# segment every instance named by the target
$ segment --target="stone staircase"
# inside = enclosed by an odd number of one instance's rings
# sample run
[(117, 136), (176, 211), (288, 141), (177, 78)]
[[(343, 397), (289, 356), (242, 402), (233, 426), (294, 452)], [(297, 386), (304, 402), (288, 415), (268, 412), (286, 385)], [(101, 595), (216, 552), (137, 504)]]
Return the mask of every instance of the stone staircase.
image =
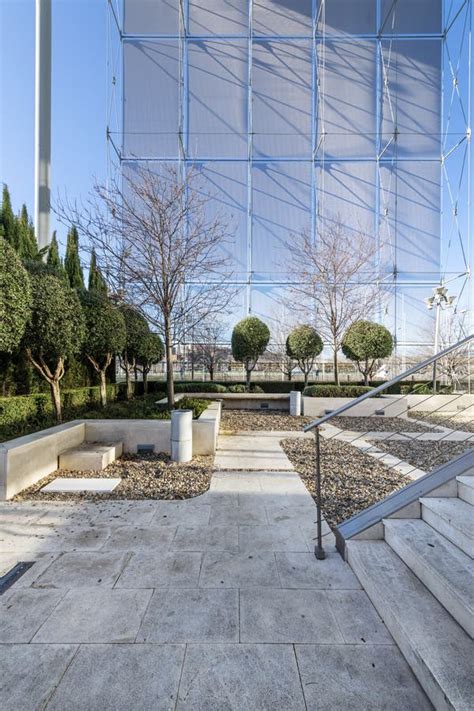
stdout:
[(470, 711), (474, 708), (474, 545), (474, 467), (457, 477), (453, 496), (439, 496), (440, 491), (419, 499), (420, 519), (387, 518), (383, 520), (384, 540), (351, 540), (346, 543), (346, 556), (348, 561), (436, 709), (452, 709)]

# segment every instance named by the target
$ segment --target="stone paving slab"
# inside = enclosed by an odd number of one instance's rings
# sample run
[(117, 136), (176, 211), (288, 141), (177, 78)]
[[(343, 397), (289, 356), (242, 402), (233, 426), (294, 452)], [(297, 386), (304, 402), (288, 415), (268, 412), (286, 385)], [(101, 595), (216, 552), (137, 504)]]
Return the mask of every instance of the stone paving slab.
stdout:
[(432, 707), (401, 654), (395, 646), (351, 645), (296, 645), (296, 655), (308, 711), (318, 711), (322, 709), (355, 709), (362, 711), (383, 709), (387, 711), (432, 711)]
[(132, 553), (124, 569), (116, 583), (115, 588), (127, 588), (131, 589), (142, 588), (148, 589), (159, 588), (193, 588), (197, 587), (200, 573), (202, 556), (200, 552), (186, 552), (158, 553), (141, 551)]
[(156, 643), (203, 642), (239, 642), (239, 603), (237, 590), (189, 590), (175, 589), (167, 592), (155, 591), (149, 605), (137, 637), (138, 642)]
[(281, 587), (274, 552), (244, 553), (219, 552), (204, 554), (199, 582), (200, 587), (209, 588), (234, 588), (257, 587)]
[(64, 675), (48, 706), (48, 711), (77, 711), (131, 711), (168, 711), (175, 706), (185, 650), (184, 645), (162, 645), (124, 644), (118, 645), (96, 644), (82, 646)]
[(176, 527), (155, 527), (133, 526), (124, 525), (114, 529), (102, 548), (108, 550), (134, 551), (139, 550), (154, 551), (161, 550), (163, 551), (168, 550), (176, 533)]
[(243, 643), (286, 643), (327, 644), (343, 643), (344, 639), (330, 605), (325, 591), (295, 589), (289, 590), (281, 589), (262, 588), (240, 590), (240, 638)]
[(121, 482), (121, 478), (111, 478), (87, 477), (76, 478), (58, 477), (40, 490), (45, 493), (62, 493), (81, 492), (104, 493), (108, 493), (114, 490)]
[(152, 590), (126, 590), (78, 589), (80, 590), (69, 590), (34, 637), (32, 642), (55, 643), (75, 642), (80, 643), (134, 643), (142, 618), (149, 603)]
[(7, 644), (0, 646), (0, 708), (6, 711), (21, 711), (43, 709), (73, 658), (77, 650), (77, 645), (43, 645)]
[(254, 711), (258, 710), (293, 711), (304, 711), (305, 707), (294, 651), (291, 645), (214, 645), (188, 645), (180, 686), (177, 709), (193, 711), (199, 710)]
[(129, 557), (129, 553), (105, 552), (66, 552), (57, 557), (45, 571), (37, 577), (33, 587), (44, 588), (74, 589), (95, 587), (112, 588), (120, 575)]
[(361, 586), (353, 572), (336, 551), (329, 549), (325, 560), (318, 562), (312, 552), (298, 552), (286, 553), (280, 552), (275, 554), (277, 565), (282, 587), (289, 589), (296, 588), (319, 589), (328, 590), (333, 589), (350, 590), (354, 589), (359, 590)]
[(15, 590), (13, 585), (9, 594), (0, 598), (0, 643), (26, 643), (30, 642), (40, 627), (51, 614), (64, 595), (64, 592), (29, 589), (21, 589)]
[(234, 435), (219, 435), (216, 454), (214, 462), (216, 469), (240, 469), (248, 471), (262, 470), (275, 471), (281, 470), (288, 471), (292, 469), (291, 463), (286, 455), (278, 445), (280, 438), (277, 433), (275, 437), (269, 436), (266, 432), (266, 436), (254, 435), (253, 437)]

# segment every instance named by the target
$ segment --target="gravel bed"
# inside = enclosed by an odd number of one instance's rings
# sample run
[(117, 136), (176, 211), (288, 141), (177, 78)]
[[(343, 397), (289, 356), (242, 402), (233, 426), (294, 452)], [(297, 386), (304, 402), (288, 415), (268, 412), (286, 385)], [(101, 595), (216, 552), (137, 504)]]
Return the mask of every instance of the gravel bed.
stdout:
[(435, 425), (439, 425), (457, 430), (462, 430), (468, 432), (474, 432), (474, 407), (471, 407), (467, 412), (451, 413), (431, 413), (412, 411), (409, 412), (409, 417), (422, 420)]
[[(200, 495), (209, 489), (213, 468), (213, 456), (195, 456), (191, 462), (183, 464), (172, 462), (167, 454), (155, 454), (145, 455), (125, 454), (103, 470), (91, 471), (57, 470), (32, 486), (24, 490), (13, 498), (18, 501), (34, 499), (44, 501), (90, 500), (127, 499), (186, 499)], [(71, 478), (97, 477), (106, 478), (121, 477), (122, 481), (113, 492), (105, 493), (44, 493), (39, 490), (56, 478), (61, 476)]]
[[(374, 459), (360, 452), (349, 444), (335, 440), (325, 440), (321, 438), (322, 505), (323, 514), (331, 528), (409, 483), (407, 478), (395, 471), (387, 468)], [(283, 448), (311, 495), (315, 498), (315, 447), (312, 441), (301, 439), (288, 439), (281, 442)]]
[(221, 423), (220, 427), (222, 431), (230, 432), (243, 431), (299, 431), (307, 424), (311, 422), (314, 418), (301, 416), (297, 417), (293, 417), (289, 415), (288, 411), (274, 410), (265, 411), (255, 410), (242, 410), (222, 409)]
[(410, 420), (406, 418), (377, 416), (371, 417), (366, 417), (336, 416), (326, 424), (346, 430), (371, 432), (369, 431), (424, 432), (430, 431), (429, 423), (426, 427)]
[(470, 448), (474, 448), (474, 440), (470, 442), (452, 442), (444, 441), (440, 442), (432, 441), (409, 441), (411, 442), (386, 440), (384, 441), (377, 441), (374, 443), (377, 448), (387, 452), (407, 462), (416, 467), (428, 472), (442, 464), (446, 463)]

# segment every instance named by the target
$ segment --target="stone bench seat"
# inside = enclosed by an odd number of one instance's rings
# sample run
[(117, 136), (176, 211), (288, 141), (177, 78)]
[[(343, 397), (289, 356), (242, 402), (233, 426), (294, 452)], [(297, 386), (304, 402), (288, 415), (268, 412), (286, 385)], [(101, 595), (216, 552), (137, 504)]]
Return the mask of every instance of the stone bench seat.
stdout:
[(59, 469), (87, 471), (92, 470), (102, 470), (123, 454), (123, 444), (120, 440), (114, 442), (84, 442), (78, 446), (69, 449), (59, 454)]

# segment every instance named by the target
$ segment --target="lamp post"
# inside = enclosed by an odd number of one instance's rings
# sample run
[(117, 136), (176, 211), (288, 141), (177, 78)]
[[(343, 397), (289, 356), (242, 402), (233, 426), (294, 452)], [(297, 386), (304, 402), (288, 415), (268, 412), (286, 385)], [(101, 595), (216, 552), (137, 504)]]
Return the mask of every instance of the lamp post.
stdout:
[[(433, 288), (433, 294), (434, 295), (424, 300), (429, 311), (436, 307), (435, 326), (434, 349), (434, 355), (437, 354), (439, 347), (439, 340), (440, 320), (441, 310), (443, 309), (452, 307), (456, 297), (454, 296), (448, 296), (448, 289), (443, 285)], [(437, 361), (434, 361), (433, 366), (433, 374), (432, 387), (433, 393), (436, 393), (437, 385)]]

